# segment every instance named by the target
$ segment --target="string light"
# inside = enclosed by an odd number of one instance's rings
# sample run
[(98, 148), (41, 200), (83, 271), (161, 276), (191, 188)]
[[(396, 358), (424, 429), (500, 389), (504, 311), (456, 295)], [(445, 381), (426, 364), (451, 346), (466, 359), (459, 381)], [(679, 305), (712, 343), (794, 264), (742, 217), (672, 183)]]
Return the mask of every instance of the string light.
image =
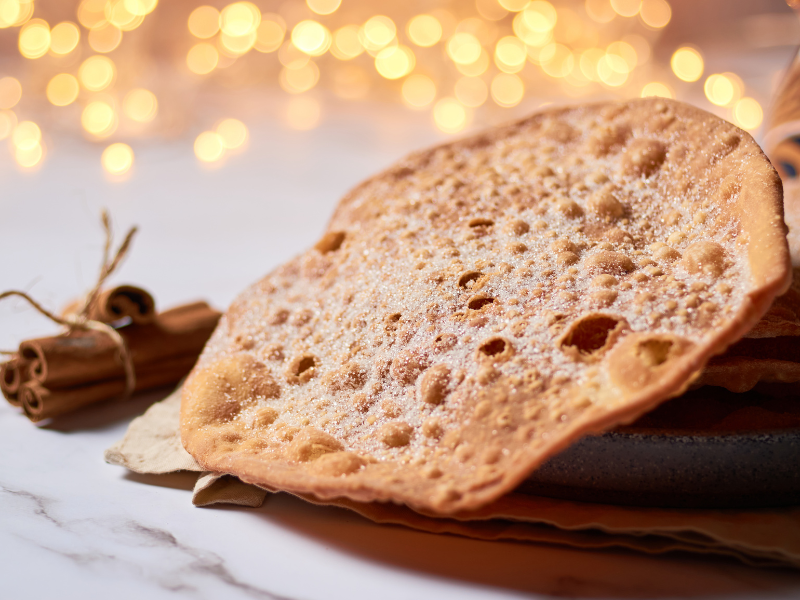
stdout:
[(641, 97), (655, 96), (669, 98), (674, 98), (674, 95), (672, 91), (666, 84), (659, 82), (652, 82), (647, 84), (642, 88)]
[(524, 84), (518, 76), (513, 74), (500, 73), (493, 78), (491, 85), (491, 95), (494, 101), (499, 105), (505, 107), (512, 107), (517, 105), (522, 100), (524, 93)]
[(122, 31), (115, 25), (106, 21), (102, 21), (97, 25), (89, 30), (87, 37), (88, 44), (95, 52), (108, 53), (116, 49), (120, 44), (122, 40)]
[(15, 77), (6, 77), (0, 78), (0, 109), (10, 109), (17, 105), (21, 98), (22, 94), (22, 88), (20, 83)]
[(221, 159), (224, 155), (225, 151), (225, 147), (221, 136), (215, 132), (207, 131), (200, 134), (196, 139), (194, 145), (194, 150), (195, 154), (200, 161), (207, 163), (212, 163)]
[(336, 11), (341, 6), (341, 0), (306, 0), (308, 7), (314, 12), (321, 15), (329, 15)]
[(394, 46), (381, 50), (375, 58), (375, 66), (377, 71), (384, 77), (388, 79), (398, 79), (408, 74), (414, 69), (415, 63), (415, 57), (413, 52), (410, 48), (403, 46)]
[(121, 143), (115, 143), (108, 146), (103, 152), (101, 158), (101, 163), (105, 171), (109, 174), (115, 176), (120, 176), (128, 173), (133, 164), (134, 158), (133, 150), (127, 144)]
[(42, 136), (41, 131), (38, 125), (31, 121), (22, 121), (15, 128), (12, 135), (12, 142), (17, 149), (26, 150), (30, 150), (41, 143)]
[(196, 37), (202, 39), (207, 39), (211, 38), (218, 33), (219, 29), (220, 13), (215, 7), (209, 6), (200, 6), (192, 11), (188, 20), (188, 28), (191, 34)]
[(81, 117), (81, 123), (85, 131), (97, 138), (105, 138), (109, 136), (116, 130), (117, 124), (117, 118), (116, 113), (111, 105), (105, 101), (93, 101), (86, 106), (83, 111)]
[(145, 89), (133, 89), (125, 97), (123, 103), (123, 111), (128, 118), (140, 123), (146, 123), (150, 122), (156, 117), (158, 110), (158, 102), (154, 93)]
[(266, 13), (262, 16), (262, 20), (256, 31), (256, 39), (253, 47), (258, 51), (264, 53), (270, 53), (279, 49), (284, 40), (286, 29), (286, 23), (279, 15)]
[[(222, 3), (190, 6), (182, 13), (162, 11), (156, 19), (178, 19), (185, 46), (179, 46), (189, 72), (206, 78), (206, 85), (242, 86), (269, 78), (287, 93), (283, 122), (292, 129), (307, 130), (318, 126), (323, 112), (320, 98), (308, 93), (322, 84), (346, 100), (363, 99), (375, 89), (390, 91), (409, 109), (430, 109), (434, 127), (449, 134), (464, 130), (476, 115), (484, 116), (497, 107), (514, 107), (531, 96), (566, 95), (574, 97), (599, 95), (676, 97), (671, 82), (660, 81), (663, 71), (653, 58), (651, 43), (673, 17), (669, 0), (581, 0), (569, 5), (551, 0), (473, 0), (454, 9), (432, 8), (421, 14), (411, 8), (392, 7), (392, 13), (377, 14), (366, 5), (348, 5), (344, 14), (341, 0), (288, 0), (277, 5), (276, 13), (263, 12), (254, 2), (226, 0)], [(156, 131), (146, 126), (158, 117), (159, 100), (169, 104), (176, 102), (168, 92), (159, 97), (141, 85), (158, 86), (147, 74), (154, 70), (146, 60), (137, 57), (130, 33), (142, 25), (158, 6), (158, 0), (80, 0), (73, 18), (49, 27), (47, 10), (35, 13), (32, 0), (0, 0), (0, 28), (17, 27), (19, 55), (27, 59), (52, 58), (37, 62), (29, 91), (27, 72), (24, 79), (26, 94), (43, 95), (51, 105), (62, 107), (81, 101), (81, 126), (95, 142), (114, 134), (122, 114), (124, 131), (142, 135)], [(695, 47), (683, 46), (673, 53), (669, 66), (679, 80), (701, 86), (710, 103), (727, 108), (731, 120), (751, 130), (761, 125), (764, 110), (754, 98), (744, 98), (747, 89), (735, 73), (715, 73), (703, 78), (703, 56)], [(195, 139), (195, 153), (200, 161), (214, 164), (238, 148), (243, 148), (250, 133), (240, 120), (225, 119)], [(15, 77), (0, 78), (0, 140), (18, 129), (15, 111), (22, 98), (22, 85)], [(18, 165), (40, 165), (46, 149), (41, 139), (27, 149), (11, 144)], [(484, 107), (491, 97), (495, 108)], [(54, 113), (67, 117), (73, 110)]]
[(444, 132), (449, 133), (455, 133), (464, 129), (467, 123), (468, 115), (466, 108), (456, 99), (451, 97), (447, 97), (439, 100), (436, 104), (433, 111), (434, 122), (437, 127)]
[(16, 126), (17, 122), (16, 116), (14, 112), (9, 110), (0, 110), (0, 139), (5, 139), (10, 136)]
[(186, 63), (190, 71), (199, 75), (204, 75), (209, 73), (215, 69), (219, 62), (219, 51), (211, 44), (204, 41), (193, 46), (187, 54)]
[(239, 120), (232, 118), (228, 118), (220, 122), (216, 128), (216, 133), (219, 135), (223, 145), (227, 150), (238, 149), (244, 145), (248, 138), (248, 131), (246, 126)]
[(50, 36), (50, 51), (57, 55), (66, 55), (73, 51), (77, 46), (80, 40), (80, 31), (77, 25), (71, 22), (66, 21), (58, 24), (51, 29)]
[(691, 47), (686, 46), (676, 50), (671, 59), (671, 66), (673, 71), (678, 78), (684, 81), (689, 82), (697, 81), (702, 75), (704, 67), (703, 59), (699, 51)]
[(645, 24), (651, 28), (658, 29), (665, 27), (671, 20), (672, 12), (670, 5), (666, 0), (643, 0), (640, 11), (640, 17)]
[(95, 55), (85, 60), (78, 69), (78, 78), (82, 86), (89, 91), (95, 92), (104, 90), (112, 84), (116, 75), (116, 68), (114, 62), (108, 57), (99, 55)]
[(738, 125), (744, 129), (749, 130), (757, 129), (761, 124), (763, 120), (763, 110), (760, 104), (754, 98), (746, 97), (741, 99), (736, 103), (733, 111), (733, 115)]
[(354, 25), (348, 25), (339, 29), (334, 33), (331, 53), (337, 58), (341, 60), (350, 60), (357, 57), (364, 52), (364, 48), (359, 40), (359, 28)]
[(433, 16), (428, 14), (423, 14), (416, 16), (409, 21), (407, 28), (407, 33), (410, 40), (415, 44), (422, 47), (431, 47), (440, 41), (443, 32), (441, 23)]
[(639, 14), (642, 2), (642, 0), (610, 0), (610, 4), (613, 10), (619, 15), (623, 17), (633, 17)]
[(402, 88), (402, 94), (404, 102), (409, 106), (413, 108), (423, 108), (431, 104), (436, 96), (436, 86), (434, 81), (425, 75), (421, 74), (414, 74), (405, 79)]
[(23, 26), (19, 34), (19, 51), (25, 58), (34, 59), (40, 58), (46, 54), (49, 48), (51, 36), (49, 26), (46, 21), (39, 19), (33, 19)]
[(72, 74), (62, 73), (53, 77), (48, 83), (46, 90), (47, 99), (55, 106), (66, 106), (72, 103), (77, 99), (80, 89), (78, 81)]
[(292, 42), (297, 49), (311, 56), (320, 56), (325, 53), (329, 49), (332, 40), (331, 35), (327, 28), (315, 21), (311, 20), (306, 20), (297, 24), (292, 31), (291, 38)]

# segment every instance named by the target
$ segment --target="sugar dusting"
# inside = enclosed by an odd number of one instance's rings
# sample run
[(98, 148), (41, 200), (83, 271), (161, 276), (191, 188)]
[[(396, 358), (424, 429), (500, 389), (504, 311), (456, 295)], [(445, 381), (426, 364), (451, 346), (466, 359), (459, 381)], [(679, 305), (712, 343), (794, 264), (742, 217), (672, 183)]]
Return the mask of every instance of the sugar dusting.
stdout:
[(285, 473), (288, 489), (364, 499), (390, 499), (444, 511), (472, 504), (519, 479), (522, 470), (579, 430), (613, 412), (669, 375), (671, 368), (730, 325), (745, 308), (751, 281), (746, 238), (736, 208), (746, 165), (763, 158), (753, 140), (729, 124), (698, 111), (685, 111), (676, 103), (648, 100), (537, 115), (519, 124), (409, 157), (387, 172), (362, 184), (343, 200), (321, 242), (244, 292), (234, 303), (200, 360), (189, 401), (199, 405), (238, 405), (239, 412), (186, 410), (185, 425), (215, 442), (205, 458), (252, 457)]

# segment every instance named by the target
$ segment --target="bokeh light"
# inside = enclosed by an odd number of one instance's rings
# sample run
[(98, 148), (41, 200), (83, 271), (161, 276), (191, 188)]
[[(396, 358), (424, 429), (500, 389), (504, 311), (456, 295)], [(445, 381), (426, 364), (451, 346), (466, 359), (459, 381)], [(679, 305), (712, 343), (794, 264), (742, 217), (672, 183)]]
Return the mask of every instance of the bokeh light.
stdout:
[(80, 89), (79, 83), (75, 76), (65, 73), (61, 73), (51, 78), (46, 88), (46, 95), (48, 100), (55, 106), (66, 106), (72, 103), (77, 99)]
[(257, 6), (249, 2), (234, 2), (223, 9), (220, 14), (219, 22), (221, 31), (231, 37), (246, 36), (256, 31), (261, 21), (261, 13)]
[(406, 105), (415, 108), (423, 108), (431, 104), (436, 96), (436, 83), (429, 77), (422, 74), (416, 74), (408, 76), (403, 83), (402, 90), (402, 96)]
[(746, 130), (753, 130), (759, 127), (763, 120), (763, 110), (760, 104), (754, 98), (746, 97), (739, 100), (735, 105), (733, 111), (733, 115), (737, 125)]
[(315, 86), (319, 79), (319, 69), (313, 61), (309, 61), (298, 68), (289, 67), (285, 67), (280, 71), (279, 81), (282, 88), (286, 91), (292, 93), (301, 93), (309, 90)]
[(16, 147), (14, 155), (16, 161), (19, 166), (25, 169), (31, 169), (40, 164), (44, 156), (44, 149), (42, 143), (37, 143), (27, 148)]
[(18, 44), (20, 52), (24, 57), (31, 59), (36, 59), (45, 55), (49, 49), (51, 37), (49, 25), (43, 19), (33, 19), (24, 25), (20, 30)]
[(480, 76), (488, 70), (491, 61), (488, 53), (482, 48), (478, 59), (471, 63), (465, 64), (455, 63), (456, 69), (463, 75), (474, 77)]
[(704, 86), (704, 92), (709, 101), (718, 106), (725, 106), (729, 105), (735, 100), (736, 90), (731, 79), (723, 74), (713, 74), (706, 79)]
[(669, 98), (674, 98), (674, 94), (670, 88), (666, 84), (659, 82), (651, 82), (642, 87), (641, 98), (653, 96)]
[(108, 21), (103, 21), (91, 29), (90, 28), (87, 38), (89, 45), (95, 52), (108, 53), (116, 49), (120, 44), (122, 40), (122, 32), (118, 27)]
[(433, 115), (435, 125), (442, 131), (448, 133), (455, 133), (461, 131), (466, 127), (469, 115), (466, 108), (456, 98), (446, 97), (439, 100), (434, 106)]
[(349, 60), (358, 56), (364, 52), (364, 48), (359, 40), (359, 28), (354, 25), (347, 25), (337, 30), (333, 35), (333, 40), (331, 48), (331, 53), (337, 58), (341, 60)]
[(530, 0), (497, 0), (500, 6), (508, 11), (517, 12), (522, 10), (528, 5)]
[(22, 88), (20, 82), (14, 77), (7, 76), (7, 77), (0, 78), (0, 109), (9, 109), (14, 107), (20, 101), (22, 94)]
[(416, 16), (410, 20), (407, 26), (407, 34), (410, 40), (415, 44), (422, 47), (431, 47), (440, 41), (443, 32), (441, 23), (433, 15), (426, 14)]
[(308, 7), (314, 12), (321, 15), (329, 15), (336, 11), (341, 6), (341, 0), (306, 0)]
[(17, 122), (16, 116), (14, 112), (9, 110), (0, 110), (0, 139), (5, 139), (10, 136), (16, 126)]
[(116, 130), (117, 124), (117, 117), (114, 108), (106, 101), (99, 100), (89, 103), (84, 109), (81, 116), (81, 123), (85, 131), (98, 138), (104, 138), (109, 136)]
[(0, 0), (0, 28), (6, 28), (14, 26), (20, 26), (27, 22), (32, 16), (34, 9), (33, 0)]
[(206, 42), (202, 42), (193, 46), (189, 51), (187, 55), (186, 64), (190, 71), (196, 74), (203, 75), (207, 74), (214, 70), (219, 62), (219, 53), (215, 46)]
[(654, 29), (659, 29), (664, 27), (671, 21), (672, 11), (670, 5), (666, 0), (643, 0), (640, 11), (640, 16), (643, 22), (648, 26)]
[(512, 107), (517, 105), (522, 99), (524, 95), (524, 84), (519, 76), (512, 74), (500, 73), (493, 78), (491, 85), (491, 95), (494, 101), (499, 105), (505, 107)]
[(369, 19), (363, 26), (359, 32), (362, 44), (368, 51), (376, 53), (395, 40), (396, 32), (396, 26), (391, 18), (383, 15), (378, 15)]
[(286, 23), (279, 15), (267, 13), (262, 15), (262, 19), (260, 24), (256, 31), (256, 39), (254, 47), (257, 51), (264, 53), (270, 53), (279, 49), (284, 40), (286, 29)]
[(108, 57), (99, 55), (95, 55), (85, 60), (78, 69), (78, 78), (82, 86), (89, 91), (100, 91), (109, 87), (114, 81), (116, 74), (116, 68), (114, 62)]
[(623, 17), (633, 17), (637, 15), (641, 9), (642, 0), (610, 0), (610, 4), (613, 10), (619, 15)]
[(504, 18), (508, 14), (508, 10), (502, 7), (497, 0), (476, 0), (475, 5), (476, 5), (476, 9), (482, 18), (491, 21), (498, 21)]
[(222, 138), (217, 132), (207, 131), (200, 134), (196, 139), (194, 145), (194, 151), (197, 158), (201, 161), (207, 163), (212, 163), (218, 161), (224, 156), (225, 148)]
[(671, 60), (671, 67), (675, 75), (680, 79), (687, 82), (692, 82), (696, 81), (702, 76), (704, 68), (704, 62), (702, 56), (698, 50), (688, 46), (680, 48), (673, 53)]
[(215, 7), (209, 6), (200, 6), (192, 11), (188, 20), (188, 28), (191, 34), (196, 37), (202, 39), (207, 39), (216, 35), (219, 30), (220, 13)]
[(527, 53), (525, 45), (520, 39), (514, 36), (507, 36), (500, 39), (497, 43), (495, 50), (494, 60), (498, 69), (506, 73), (516, 73), (522, 70), (526, 63)]
[(608, 23), (616, 17), (616, 13), (608, 0), (585, 0), (585, 9), (588, 16), (594, 21), (601, 24)]
[(410, 48), (403, 46), (393, 46), (384, 49), (379, 52), (375, 59), (375, 66), (378, 72), (384, 77), (388, 79), (398, 79), (405, 76), (413, 70), (415, 65), (415, 56), (413, 52)]
[(150, 122), (156, 117), (158, 110), (158, 103), (157, 98), (154, 93), (146, 89), (139, 88), (130, 91), (125, 97), (123, 101), (123, 111), (126, 116), (134, 121), (141, 123), (146, 123)]
[(80, 30), (76, 24), (68, 21), (60, 23), (53, 27), (50, 33), (50, 51), (58, 55), (66, 55), (73, 51), (77, 46), (80, 40)]
[(128, 173), (133, 164), (134, 158), (134, 153), (130, 146), (124, 143), (114, 143), (105, 148), (101, 157), (101, 162), (102, 166), (107, 173), (114, 176), (120, 176)]
[(221, 121), (217, 126), (215, 131), (219, 135), (223, 145), (227, 149), (237, 149), (242, 147), (248, 139), (248, 129), (244, 123), (237, 119), (232, 118), (228, 118)]
[(40, 144), (42, 137), (41, 130), (37, 124), (31, 121), (22, 121), (14, 129), (12, 136), (12, 144), (18, 149), (29, 150)]
[(331, 44), (332, 38), (328, 29), (316, 21), (310, 20), (305, 20), (297, 24), (292, 30), (291, 39), (294, 46), (303, 52), (311, 56), (319, 56), (327, 52)]
[(448, 54), (453, 61), (458, 64), (470, 64), (476, 62), (480, 57), (482, 48), (480, 42), (474, 35), (464, 32), (460, 32), (452, 36), (447, 43), (447, 50)]

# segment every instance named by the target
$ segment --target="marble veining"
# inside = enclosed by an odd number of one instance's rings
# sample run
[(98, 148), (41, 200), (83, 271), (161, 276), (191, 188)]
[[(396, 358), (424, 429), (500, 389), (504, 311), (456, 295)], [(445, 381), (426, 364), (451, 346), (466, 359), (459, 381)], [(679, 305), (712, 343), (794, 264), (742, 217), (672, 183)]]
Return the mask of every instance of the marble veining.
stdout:
[[(14, 490), (0, 482), (0, 503), (5, 511), (15, 512), (15, 521), (31, 517), (48, 530), (36, 529), (36, 535), (32, 535), (33, 528), (27, 527), (14, 533), (18, 539), (69, 561), (76, 566), (92, 570), (101, 569), (126, 572), (136, 577), (145, 577), (165, 590), (172, 592), (189, 592), (194, 595), (208, 589), (208, 579), (221, 588), (241, 592), (248, 597), (266, 600), (294, 600), (290, 597), (278, 595), (240, 580), (228, 568), (224, 559), (215, 553), (183, 544), (169, 531), (126, 519), (99, 519), (65, 520), (54, 516), (56, 500), (21, 490)], [(140, 549), (155, 550), (142, 562), (134, 562), (146, 556)], [(104, 549), (102, 545), (110, 545), (114, 550)]]

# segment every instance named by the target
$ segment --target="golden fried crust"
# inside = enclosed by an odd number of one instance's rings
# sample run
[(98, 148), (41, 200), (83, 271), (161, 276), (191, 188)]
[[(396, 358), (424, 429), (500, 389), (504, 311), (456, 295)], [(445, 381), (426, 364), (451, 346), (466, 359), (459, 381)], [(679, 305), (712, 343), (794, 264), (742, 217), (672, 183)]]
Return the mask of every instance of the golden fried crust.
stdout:
[(704, 111), (672, 101), (646, 99), (541, 112), (511, 125), (413, 155), (354, 189), (341, 201), (321, 242), (242, 293), (222, 320), (183, 390), (182, 439), (187, 449), (206, 469), (235, 474), (247, 482), (325, 499), (344, 497), (358, 501), (391, 501), (443, 515), (483, 506), (513, 489), (539, 464), (583, 435), (630, 422), (664, 400), (682, 393), (709, 359), (746, 333), (790, 283), (780, 181), (751, 136)]

